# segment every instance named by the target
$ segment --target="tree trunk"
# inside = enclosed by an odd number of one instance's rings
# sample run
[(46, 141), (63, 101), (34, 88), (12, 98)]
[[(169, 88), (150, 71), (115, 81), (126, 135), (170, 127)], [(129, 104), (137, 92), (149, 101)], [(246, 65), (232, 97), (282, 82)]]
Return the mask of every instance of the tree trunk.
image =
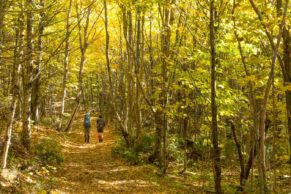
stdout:
[(108, 27), (108, 15), (107, 4), (107, 0), (104, 0), (105, 17), (105, 23), (106, 39), (106, 48), (105, 52), (106, 60), (107, 70), (109, 82), (110, 91), (108, 102), (109, 100), (109, 104), (113, 104), (113, 91), (112, 78), (110, 65), (109, 52), (109, 47), (110, 39)]
[(62, 128), (62, 121), (65, 108), (65, 102), (67, 91), (66, 85), (67, 83), (68, 75), (69, 69), (68, 71), (69, 65), (69, 54), (70, 42), (69, 38), (71, 33), (70, 28), (70, 20), (72, 5), (72, 0), (70, 0), (69, 5), (67, 12), (66, 23), (66, 37), (65, 46), (64, 67), (63, 78), (62, 89), (62, 93), (61, 108), (59, 118), (58, 130), (61, 130)]
[[(283, 32), (283, 40), (284, 50), (283, 59), (285, 71), (288, 77), (284, 77), (286, 78), (284, 80), (286, 85), (291, 85), (291, 41), (290, 28), (287, 29), (286, 25), (285, 27), (284, 25)], [(291, 174), (291, 91), (289, 90), (288, 89), (285, 93), (286, 97), (286, 112), (288, 125), (289, 143), (289, 151), (290, 155), (289, 159), (290, 167), (290, 176)]]
[[(280, 31), (277, 37), (277, 41), (275, 46), (271, 38), (270, 42), (271, 44), (273, 49), (273, 53), (271, 67), (265, 89), (264, 90), (264, 97), (263, 102), (261, 105), (259, 119), (260, 117), (259, 126), (260, 143), (259, 160), (259, 170), (260, 188), (260, 192), (263, 193), (267, 193), (268, 191), (266, 180), (266, 176), (265, 155), (265, 129), (266, 117), (268, 100), (271, 87), (274, 78), (276, 61), (278, 56), (279, 49), (281, 38), (282, 38), (285, 24), (285, 22), (288, 6), (289, 1), (287, 0), (286, 2), (286, 6), (284, 7), (284, 11), (283, 18), (279, 26)], [(256, 6), (253, 0), (249, 0), (258, 17), (265, 29), (267, 35), (269, 36), (269, 33), (263, 22), (263, 18), (260, 11), (259, 10)]]
[[(3, 70), (4, 65), (2, 60), (3, 58), (2, 54), (4, 46), (4, 39), (5, 35), (4, 30), (5, 23), (4, 22), (5, 17), (7, 8), (7, 1), (5, 0), (0, 0), (0, 72), (4, 71)], [(1, 78), (0, 83), (0, 88), (3, 92), (4, 94), (5, 90), (5, 87), (4, 82), (5, 82), (4, 78)]]
[(169, 61), (172, 59), (170, 50), (171, 44), (171, 35), (172, 33), (171, 28), (173, 24), (174, 20), (174, 9), (172, 5), (175, 5), (175, 0), (165, 0), (163, 6), (163, 12), (161, 13), (162, 21), (161, 45), (162, 56), (161, 59), (161, 75), (162, 79), (160, 85), (161, 93), (159, 97), (158, 104), (161, 108), (158, 108), (157, 114), (160, 114), (161, 121), (160, 121), (155, 124), (160, 125), (160, 122), (162, 123), (161, 128), (161, 139), (162, 145), (161, 150), (162, 168), (162, 174), (165, 174), (168, 167), (168, 122), (167, 109), (169, 98), (169, 82), (168, 84), (169, 78), (169, 68), (171, 65)]
[(216, 20), (215, 17), (216, 11), (214, 3), (214, 0), (210, 0), (210, 23), (209, 27), (210, 33), (211, 58), (211, 101), (212, 123), (212, 133), (213, 155), (214, 174), (215, 186), (215, 192), (216, 194), (220, 194), (222, 193), (221, 184), (221, 175), (220, 156), (220, 152), (218, 144), (218, 132), (217, 115), (216, 94), (216, 36), (215, 24)]
[[(141, 16), (142, 10), (141, 5), (138, 4), (136, 10), (137, 8), (136, 15), (136, 52), (135, 73), (136, 79), (141, 76), (140, 71), (141, 62), (142, 42), (142, 20)], [(136, 90), (136, 99), (135, 97), (136, 103), (135, 111), (136, 129), (136, 140), (138, 141), (141, 134), (141, 112), (139, 104), (140, 104), (140, 93), (139, 89), (138, 84), (135, 84)]]
[(94, 94), (93, 81), (92, 76), (90, 76), (90, 80), (88, 81), (90, 85), (90, 108), (92, 108), (94, 103), (94, 96), (93, 92)]
[(12, 93), (13, 97), (11, 107), (12, 112), (11, 115), (10, 121), (7, 128), (6, 135), (6, 141), (5, 141), (3, 153), (2, 158), (2, 168), (6, 168), (7, 164), (7, 162), (8, 154), (11, 142), (13, 125), (18, 101), (19, 89), (19, 81), (20, 69), (21, 67), (19, 59), (21, 58), (22, 60), (22, 56), (20, 56), (20, 50), (23, 48), (18, 46), (20, 46), (19, 40), (20, 42), (21, 38), (20, 40), (20, 34), (22, 34), (23, 28), (23, 24), (21, 20), (21, 17), (23, 17), (23, 7), (20, 15), (19, 22), (19, 29), (17, 28), (16, 27), (15, 38), (14, 59), (12, 83), (13, 84)]
[[(124, 133), (127, 134), (127, 138), (132, 139), (132, 119), (134, 115), (133, 112), (133, 88), (132, 89), (133, 83), (133, 49), (132, 32), (133, 34), (132, 25), (132, 17), (131, 10), (127, 10), (125, 6), (121, 7), (122, 11), (123, 32), (124, 38), (126, 42), (126, 48), (127, 66), (124, 67), (125, 73), (125, 78), (124, 95), (123, 95), (125, 103), (125, 107), (123, 111), (123, 119)], [(131, 144), (131, 140), (127, 141)]]
[[(25, 37), (25, 26), (24, 19), (25, 21), (24, 6), (24, 1), (21, 1), (21, 15), (19, 18), (19, 23), (20, 27), (19, 32), (19, 62), (20, 62), (24, 61)], [(24, 92), (23, 94), (24, 84), (24, 65), (21, 65), (21, 69), (22, 71), (21, 75), (19, 79), (19, 86), (18, 105), (18, 115), (20, 120), (22, 120), (23, 112), (23, 100)]]
[(239, 158), (240, 166), (241, 170), (240, 175), (240, 186), (244, 185), (243, 184), (243, 177), (245, 173), (244, 172), (245, 167), (244, 164), (244, 159), (242, 151), (241, 144), (238, 139), (236, 133), (236, 129), (234, 124), (231, 120), (230, 122), (231, 128), (233, 138), (236, 145)]
[(183, 118), (183, 133), (184, 149), (184, 159), (183, 163), (184, 163), (182, 171), (179, 173), (183, 174), (187, 169), (188, 158), (187, 155), (187, 146), (188, 130), (188, 118)]
[(27, 42), (26, 56), (27, 58), (26, 66), (24, 70), (23, 91), (23, 123), (22, 138), (22, 142), (25, 147), (29, 150), (30, 150), (31, 125), (31, 103), (32, 81), (32, 76), (34, 61), (33, 56), (34, 50), (33, 29), (34, 16), (32, 8), (33, 8), (34, 1), (32, 0), (26, 0), (26, 6), (24, 6), (28, 9), (26, 14), (27, 18), (26, 43)]
[(45, 14), (44, 12), (45, 0), (40, 0), (41, 11), (40, 13), (39, 30), (37, 47), (37, 52), (36, 67), (34, 72), (34, 76), (38, 76), (37, 77), (33, 84), (32, 93), (32, 101), (31, 105), (32, 115), (32, 119), (37, 125), (39, 118), (39, 107), (40, 83), (40, 75), (42, 59), (43, 45), (43, 35), (45, 26), (44, 25)]
[[(249, 142), (250, 148), (247, 162), (241, 170), (240, 179), (240, 184), (241, 188), (239, 189), (243, 190), (246, 182), (248, 179), (250, 171), (252, 168), (255, 159), (257, 155), (257, 151), (258, 143), (257, 137), (259, 136), (257, 131), (259, 127), (259, 121), (257, 117), (259, 113), (258, 102), (255, 98), (255, 95), (253, 85), (251, 81), (249, 81), (248, 84), (249, 89), (249, 93), (248, 98), (252, 107), (253, 125), (253, 130), (252, 128), (249, 130), (250, 138)], [(240, 38), (239, 40), (239, 38), (236, 26), (236, 19), (234, 15), (236, 6), (237, 6), (236, 1), (234, 1), (233, 4), (233, 8), (232, 13), (233, 15), (232, 20), (233, 18), (234, 34), (235, 35), (238, 45), (238, 49), (240, 54), (241, 60), (245, 73), (246, 76), (250, 76), (249, 69), (248, 71), (247, 64), (243, 51), (242, 43)], [(240, 154), (241, 151), (238, 150), (239, 158), (242, 157)]]
[[(3, 37), (4, 33), (4, 20), (6, 12), (7, 1), (5, 0), (0, 0), (0, 56), (2, 53), (3, 41), (4, 41), (3, 39), (4, 35)], [(2, 58), (0, 58), (0, 65), (2, 62)]]
[[(133, 123), (132, 121), (134, 117), (133, 110), (133, 102), (134, 98), (133, 87), (133, 64), (134, 60), (133, 55), (133, 33), (132, 18), (132, 14), (131, 10), (127, 10), (127, 20), (126, 25), (128, 25), (127, 28), (127, 37), (126, 35), (127, 41), (126, 39), (127, 45), (127, 55), (128, 53), (127, 61), (128, 59), (127, 74), (126, 76), (127, 80), (127, 97), (126, 106), (127, 104), (126, 111), (126, 129), (128, 132), (130, 140), (131, 138), (132, 140), (133, 132)], [(130, 142), (132, 141), (131, 139)]]
[(65, 129), (67, 133), (70, 129), (73, 121), (80, 106), (81, 100), (84, 106), (86, 103), (85, 99), (85, 95), (83, 85), (83, 75), (84, 67), (86, 59), (86, 52), (89, 45), (88, 41), (89, 35), (88, 31), (90, 18), (92, 6), (92, 4), (88, 6), (86, 12), (83, 14), (86, 14), (86, 17), (84, 29), (82, 28), (81, 21), (82, 16), (80, 15), (82, 12), (82, 8), (79, 9), (79, 4), (77, 4), (76, 8), (78, 23), (78, 27), (79, 31), (78, 32), (79, 36), (79, 40), (81, 56), (79, 71), (78, 82), (78, 94), (76, 98), (76, 102), (75, 107), (71, 116), (71, 118)]
[[(283, 29), (283, 36), (282, 34), (283, 40), (283, 59), (284, 67), (283, 71), (287, 72), (285, 74), (283, 73), (285, 85), (290, 85), (291, 83), (291, 43), (290, 28), (287, 28), (287, 26), (284, 26)], [(289, 90), (288, 89), (285, 93), (286, 99), (286, 111), (288, 128), (290, 152), (289, 163), (290, 161), (290, 170), (291, 168), (291, 91)], [(283, 5), (282, 0), (277, 0), (277, 11), (278, 17), (282, 16), (283, 12)], [(290, 172), (291, 174), (291, 169)]]
[(78, 110), (80, 105), (81, 92), (79, 92), (77, 96), (75, 102), (76, 100), (76, 104), (70, 119), (64, 131), (67, 132), (71, 129), (72, 124)]

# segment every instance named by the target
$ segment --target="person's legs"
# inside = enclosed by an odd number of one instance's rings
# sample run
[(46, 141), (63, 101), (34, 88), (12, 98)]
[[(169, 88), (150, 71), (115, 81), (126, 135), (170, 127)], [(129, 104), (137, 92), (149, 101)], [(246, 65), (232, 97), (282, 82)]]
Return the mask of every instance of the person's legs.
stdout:
[(89, 143), (90, 135), (90, 129), (85, 129), (85, 143)]
[(98, 136), (100, 144), (102, 141), (103, 143), (103, 133), (102, 132), (98, 132)]

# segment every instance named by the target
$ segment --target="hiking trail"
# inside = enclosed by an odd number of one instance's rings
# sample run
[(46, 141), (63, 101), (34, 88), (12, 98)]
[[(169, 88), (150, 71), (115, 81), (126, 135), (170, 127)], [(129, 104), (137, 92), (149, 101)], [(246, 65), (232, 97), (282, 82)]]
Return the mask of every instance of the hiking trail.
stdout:
[(156, 167), (149, 165), (130, 165), (120, 158), (112, 156), (111, 150), (116, 144), (118, 140), (117, 132), (106, 126), (104, 132), (104, 143), (98, 143), (98, 135), (96, 129), (96, 117), (91, 117), (91, 122), (90, 143), (84, 143), (83, 122), (83, 117), (78, 116), (75, 120), (70, 132), (62, 135), (52, 135), (60, 142), (64, 156), (64, 162), (57, 168), (57, 172), (50, 175), (54, 180), (51, 186), (51, 193), (82, 193), (86, 194), (93, 193), (170, 193), (196, 193), (193, 186), (189, 180), (177, 175), (167, 175), (165, 178), (158, 175)]

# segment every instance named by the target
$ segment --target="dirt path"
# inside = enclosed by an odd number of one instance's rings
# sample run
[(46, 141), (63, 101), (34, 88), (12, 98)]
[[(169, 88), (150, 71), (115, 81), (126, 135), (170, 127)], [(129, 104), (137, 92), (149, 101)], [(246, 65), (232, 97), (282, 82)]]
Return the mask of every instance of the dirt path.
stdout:
[(112, 156), (111, 151), (112, 147), (117, 143), (117, 135), (112, 129), (106, 128), (104, 135), (104, 143), (97, 143), (97, 134), (95, 125), (96, 118), (92, 118), (93, 125), (91, 131), (91, 136), (89, 145), (84, 143), (82, 127), (82, 119), (78, 119), (76, 123), (80, 123), (73, 126), (72, 131), (67, 135), (62, 137), (61, 143), (65, 159), (63, 164), (59, 168), (58, 172), (54, 176), (54, 182), (52, 190), (57, 193), (129, 193), (127, 194), (136, 193), (195, 193), (189, 185), (181, 184), (182, 180), (171, 179), (170, 177), (160, 177), (154, 172), (156, 168), (151, 166), (131, 166), (120, 159)]

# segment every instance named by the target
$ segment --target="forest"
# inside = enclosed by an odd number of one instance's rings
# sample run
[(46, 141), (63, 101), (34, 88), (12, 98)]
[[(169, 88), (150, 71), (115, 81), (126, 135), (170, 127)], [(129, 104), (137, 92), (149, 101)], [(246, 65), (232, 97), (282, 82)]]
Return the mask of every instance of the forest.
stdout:
[[(217, 193), (256, 193), (260, 194), (291, 193), (291, 6), (288, 0), (57, 0), (0, 0), (0, 152), (1, 158), (0, 193)], [(105, 120), (104, 142), (98, 142), (101, 115)], [(90, 115), (91, 129), (86, 126), (86, 115)], [(91, 142), (83, 142), (87, 129)]]

